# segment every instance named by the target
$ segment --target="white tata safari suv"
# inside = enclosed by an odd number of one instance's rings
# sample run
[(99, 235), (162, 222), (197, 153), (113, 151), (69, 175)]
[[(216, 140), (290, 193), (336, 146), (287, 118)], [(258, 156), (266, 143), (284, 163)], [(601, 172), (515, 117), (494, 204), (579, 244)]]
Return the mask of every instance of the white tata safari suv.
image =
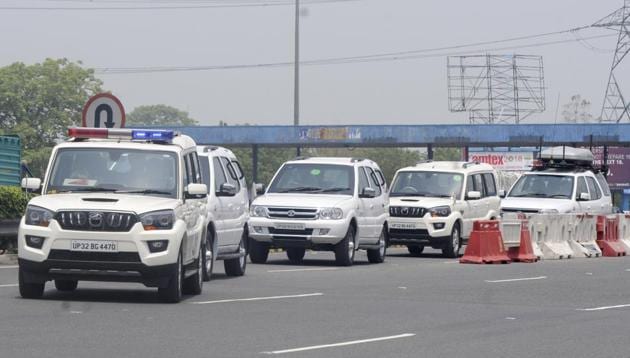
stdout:
[(551, 213), (572, 213), (611, 214), (613, 209), (611, 193), (606, 180), (599, 168), (593, 168), (593, 156), (590, 150), (567, 147), (555, 147), (541, 152), (541, 157), (531, 172), (523, 174), (510, 190), (507, 196), (502, 200), (501, 207), (503, 213), (517, 212), (528, 213), (546, 212)]
[(500, 199), (497, 191), (495, 170), (489, 165), (476, 163), (454, 162), (435, 162), (427, 161), (414, 166), (400, 169), (396, 174), (390, 190), (389, 209), (389, 244), (406, 245), (411, 255), (420, 255), (426, 245), (441, 250), (445, 257), (457, 257), (461, 246), (469, 238), (474, 221), (479, 220), (496, 219), (499, 215)]
[(46, 281), (54, 280), (57, 290), (73, 291), (81, 280), (99, 281), (140, 282), (149, 287), (157, 287), (159, 296), (165, 302), (179, 302), (183, 293), (198, 294), (202, 291), (203, 268), (201, 254), (204, 250), (207, 215), (205, 208), (207, 192), (206, 185), (202, 183), (195, 143), (191, 138), (170, 131), (93, 128), (70, 128), (69, 133), (70, 140), (54, 147), (43, 183), (38, 179), (25, 179), (22, 184), (26, 189), (41, 190), (41, 195), (32, 199), (20, 224), (18, 237), (19, 287), (21, 295), (26, 298), (42, 297)]
[(306, 249), (334, 251), (337, 265), (348, 266), (353, 264), (356, 249), (367, 249), (369, 261), (375, 263), (383, 262), (386, 249), (387, 194), (384, 176), (376, 163), (366, 159), (340, 158), (298, 158), (298, 159), (284, 163), (274, 176), (265, 194), (256, 198), (252, 204), (250, 211), (249, 232), (251, 238), (249, 250), (250, 259), (255, 263), (264, 263), (267, 259), (271, 247), (286, 249), (289, 260), (294, 263), (302, 262)]
[(224, 148), (213, 146), (197, 146), (197, 152), (199, 156), (202, 179), (208, 189), (208, 198), (207, 209), (208, 221), (205, 239), (205, 250), (202, 254), (204, 268), (204, 280), (210, 280), (215, 260), (224, 260), (225, 273), (229, 276), (241, 276), (245, 273), (246, 265), (246, 253), (248, 237), (247, 232), (247, 224), (249, 213), (249, 198), (243, 170), (233, 152)]

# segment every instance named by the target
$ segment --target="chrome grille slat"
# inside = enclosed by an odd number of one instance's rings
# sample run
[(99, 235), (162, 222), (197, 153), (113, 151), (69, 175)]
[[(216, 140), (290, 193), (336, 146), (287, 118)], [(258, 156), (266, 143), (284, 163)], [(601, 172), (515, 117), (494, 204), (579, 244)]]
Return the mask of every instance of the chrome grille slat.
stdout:
[(267, 208), (270, 218), (293, 219), (313, 220), (317, 218), (317, 209), (313, 208), (301, 208), (279, 207), (269, 207)]
[(65, 211), (59, 212), (55, 215), (55, 219), (64, 230), (79, 231), (93, 231), (116, 232), (128, 232), (138, 220), (137, 216), (133, 213), (123, 212), (99, 211), (95, 210), (93, 211)]
[(419, 218), (423, 217), (426, 213), (426, 209), (421, 207), (416, 207), (396, 206), (390, 206), (390, 217), (410, 217)]

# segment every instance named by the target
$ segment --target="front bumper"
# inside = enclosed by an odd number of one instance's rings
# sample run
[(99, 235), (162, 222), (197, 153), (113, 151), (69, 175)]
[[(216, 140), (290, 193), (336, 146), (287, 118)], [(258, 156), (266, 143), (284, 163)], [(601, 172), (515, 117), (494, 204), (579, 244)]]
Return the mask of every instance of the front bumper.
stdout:
[(456, 219), (451, 216), (447, 217), (438, 217), (434, 218), (427, 215), (421, 218), (390, 217), (388, 221), (388, 239), (389, 245), (407, 245), (430, 246), (434, 248), (442, 248), (445, 244), (449, 242), (449, 238)]
[[(282, 248), (296, 247), (311, 248), (334, 245), (341, 241), (347, 233), (349, 227), (350, 221), (346, 219), (336, 220), (285, 220), (256, 217), (250, 217), (248, 224), (249, 236), (256, 241), (267, 243), (275, 247)], [(292, 230), (282, 229), (283, 225), (298, 225), (303, 227), (303, 230)]]

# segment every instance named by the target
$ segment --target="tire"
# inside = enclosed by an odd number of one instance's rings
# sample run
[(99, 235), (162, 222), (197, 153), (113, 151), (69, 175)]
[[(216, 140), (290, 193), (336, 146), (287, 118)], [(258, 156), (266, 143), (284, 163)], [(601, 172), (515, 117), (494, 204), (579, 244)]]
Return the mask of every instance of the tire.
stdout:
[(239, 243), (239, 249), (240, 257), (232, 259), (224, 260), (224, 266), (225, 272), (227, 276), (242, 276), (245, 274), (247, 261), (247, 240), (248, 236), (246, 232), (244, 232), (241, 239)]
[(23, 275), (24, 275), (22, 270), (20, 267), (19, 272), (19, 290), (21, 297), (29, 299), (37, 299), (42, 297), (44, 292), (45, 283), (29, 283), (25, 282)]
[(385, 229), (383, 229), (379, 237), (379, 249), (371, 249), (367, 250), (367, 255), (369, 263), (384, 263), (385, 259), (387, 247), (387, 241), (385, 231)]
[(197, 272), (193, 275), (189, 277), (184, 279), (182, 290), (182, 294), (200, 295), (203, 289), (203, 281), (205, 269), (203, 268), (205, 267), (202, 258), (202, 253), (205, 245), (202, 245), (200, 248), (199, 258), (197, 260)]
[(55, 280), (54, 283), (57, 290), (66, 292), (73, 291), (77, 288), (78, 284), (78, 280)]
[(421, 255), (424, 249), (424, 246), (422, 245), (408, 245), (407, 247), (409, 252), (411, 256), (417, 257)]
[(350, 226), (343, 240), (337, 244), (334, 249), (335, 254), (336, 264), (340, 266), (352, 266), (354, 260), (355, 252), (355, 230), (353, 226)]
[(252, 263), (259, 264), (263, 264), (267, 261), (269, 253), (269, 246), (263, 243), (257, 242), (256, 240), (249, 238), (249, 256)]
[(446, 245), (442, 250), (443, 257), (451, 258), (458, 258), (461, 246), (460, 227), (459, 223), (455, 223), (452, 230), (451, 234), (448, 238)]
[(182, 256), (181, 249), (178, 258), (177, 263), (170, 276), (168, 286), (163, 288), (158, 288), (158, 296), (161, 301), (167, 303), (176, 303), (180, 302), (182, 298), (183, 274)]
[(210, 281), (212, 276), (213, 268), (215, 260), (214, 257), (214, 242), (213, 235), (209, 232), (207, 235), (206, 241), (202, 248), (202, 256), (203, 276), (203, 281), (206, 282)]
[(292, 264), (298, 264), (302, 263), (306, 250), (303, 248), (287, 248), (286, 252), (289, 260)]

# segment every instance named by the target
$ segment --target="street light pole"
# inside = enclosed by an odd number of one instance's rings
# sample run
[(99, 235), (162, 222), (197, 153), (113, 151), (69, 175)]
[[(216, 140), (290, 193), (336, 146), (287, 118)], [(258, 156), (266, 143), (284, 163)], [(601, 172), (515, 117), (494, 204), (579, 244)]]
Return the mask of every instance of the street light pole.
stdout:
[[(299, 0), (296, 0), (295, 5), (295, 26), (294, 39), (295, 43), (294, 46), (295, 51), (294, 68), (294, 126), (299, 126), (299, 61), (299, 16), (300, 18), (299, 9), (300, 9)], [(297, 150), (297, 155), (300, 156), (300, 148), (298, 145)]]

